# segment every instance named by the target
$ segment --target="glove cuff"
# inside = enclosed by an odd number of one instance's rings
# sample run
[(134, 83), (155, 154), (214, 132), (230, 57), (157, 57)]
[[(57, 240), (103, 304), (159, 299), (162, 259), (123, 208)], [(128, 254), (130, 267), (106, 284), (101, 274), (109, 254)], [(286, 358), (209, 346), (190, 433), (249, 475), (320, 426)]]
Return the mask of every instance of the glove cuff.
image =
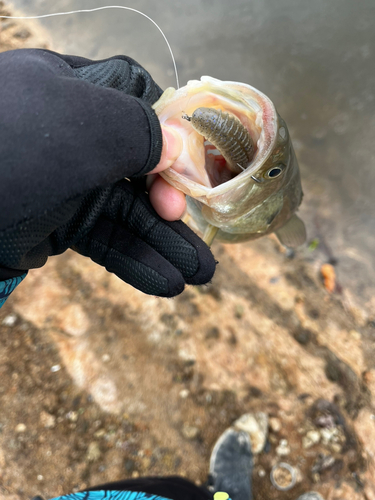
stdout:
[(26, 273), (27, 273), (27, 270), (18, 270), (9, 268), (2, 266), (0, 266), (0, 281), (4, 281), (10, 279), (18, 277), (20, 277)]

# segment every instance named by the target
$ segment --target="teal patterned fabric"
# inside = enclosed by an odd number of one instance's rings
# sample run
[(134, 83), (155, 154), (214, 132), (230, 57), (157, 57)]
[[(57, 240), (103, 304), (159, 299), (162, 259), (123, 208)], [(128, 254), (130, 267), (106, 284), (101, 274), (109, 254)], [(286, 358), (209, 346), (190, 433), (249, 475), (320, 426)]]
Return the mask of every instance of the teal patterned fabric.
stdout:
[(26, 276), (26, 273), (22, 275), (22, 276), (14, 278), (9, 279), (4, 281), (0, 281), (0, 307), (3, 305), (9, 296), (14, 290), (23, 280)]
[(100, 491), (89, 491), (76, 493), (63, 496), (57, 497), (51, 500), (169, 500), (167, 498), (148, 493), (129, 491), (106, 491), (102, 490)]

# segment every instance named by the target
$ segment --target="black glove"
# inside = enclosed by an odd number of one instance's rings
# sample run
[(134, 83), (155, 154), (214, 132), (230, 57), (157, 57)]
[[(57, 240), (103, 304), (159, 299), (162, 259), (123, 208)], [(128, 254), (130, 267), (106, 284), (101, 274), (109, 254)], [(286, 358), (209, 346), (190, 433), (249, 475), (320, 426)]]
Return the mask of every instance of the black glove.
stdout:
[(150, 105), (161, 95), (161, 90), (146, 71), (130, 58), (121, 56), (98, 62), (76, 57), (64, 56), (49, 51), (32, 49), (0, 53), (0, 280), (20, 275), (26, 270), (44, 265), (48, 256), (60, 254), (70, 247), (95, 261), (145, 293), (169, 297), (180, 293), (186, 283), (199, 284), (209, 282), (215, 270), (215, 262), (209, 249), (183, 222), (167, 222), (160, 218), (153, 209), (145, 192), (143, 179), (133, 180), (151, 170), (159, 163), (162, 146), (162, 135), (159, 121)]

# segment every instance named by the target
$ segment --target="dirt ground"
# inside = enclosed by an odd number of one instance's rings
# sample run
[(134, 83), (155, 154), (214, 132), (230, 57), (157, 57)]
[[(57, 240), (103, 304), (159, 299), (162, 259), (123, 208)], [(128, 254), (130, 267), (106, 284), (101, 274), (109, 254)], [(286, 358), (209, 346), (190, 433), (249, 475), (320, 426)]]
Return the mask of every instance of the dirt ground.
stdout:
[[(38, 494), (48, 498), (80, 490), (88, 486), (128, 477), (180, 474), (201, 484), (205, 482), (211, 449), (219, 435), (244, 413), (267, 414), (266, 431), (253, 437), (266, 442), (256, 457), (253, 476), (255, 500), (296, 500), (303, 492), (315, 490), (326, 500), (375, 500), (375, 321), (373, 303), (366, 303), (336, 282), (332, 294), (327, 291), (320, 274), (321, 266), (332, 258), (313, 244), (290, 256), (272, 237), (241, 245), (213, 244), (213, 251), (219, 263), (214, 280), (208, 287), (189, 288), (180, 296), (169, 301), (143, 295), (86, 259), (71, 252), (50, 260), (44, 268), (32, 271), (0, 311), (0, 500), (22, 500)], [(46, 34), (35, 24), (32, 29), (17, 21), (0, 20), (0, 50), (31, 46), (51, 47)], [(271, 469), (282, 461), (293, 467), (297, 483), (288, 491), (281, 491), (271, 483)], [(313, 206), (314, 189), (304, 185), (306, 194), (302, 215)]]

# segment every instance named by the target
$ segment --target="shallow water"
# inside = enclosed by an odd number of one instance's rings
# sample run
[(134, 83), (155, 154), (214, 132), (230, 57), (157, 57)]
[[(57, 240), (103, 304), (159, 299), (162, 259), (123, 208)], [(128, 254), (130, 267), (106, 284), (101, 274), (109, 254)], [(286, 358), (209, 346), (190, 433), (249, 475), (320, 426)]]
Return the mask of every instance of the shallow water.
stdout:
[[(306, 221), (310, 239), (320, 237), (319, 251), (323, 260), (333, 257), (338, 260), (337, 271), (341, 284), (366, 302), (372, 297), (375, 280), (375, 143), (373, 139), (375, 130), (375, 67), (374, 62), (375, 32), (373, 26), (375, 3), (371, 0), (354, 3), (350, 0), (318, 0), (314, 2), (290, 0), (237, 0), (231, 3), (221, 0), (192, 0), (188, 2), (137, 0), (122, 4), (144, 11), (159, 24), (168, 38), (176, 57), (181, 84), (205, 74), (227, 80), (244, 81), (260, 89), (270, 97), (287, 123), (292, 134), (304, 181), (305, 200), (300, 213)], [(52, 31), (56, 50), (100, 59), (118, 53), (125, 53), (142, 63), (163, 87), (175, 85), (173, 69), (168, 50), (160, 34), (147, 20), (129, 12), (115, 10), (43, 20), (43, 25)], [(17, 0), (13, 4), (28, 15), (102, 6), (111, 3), (101, 0), (71, 1)]]

